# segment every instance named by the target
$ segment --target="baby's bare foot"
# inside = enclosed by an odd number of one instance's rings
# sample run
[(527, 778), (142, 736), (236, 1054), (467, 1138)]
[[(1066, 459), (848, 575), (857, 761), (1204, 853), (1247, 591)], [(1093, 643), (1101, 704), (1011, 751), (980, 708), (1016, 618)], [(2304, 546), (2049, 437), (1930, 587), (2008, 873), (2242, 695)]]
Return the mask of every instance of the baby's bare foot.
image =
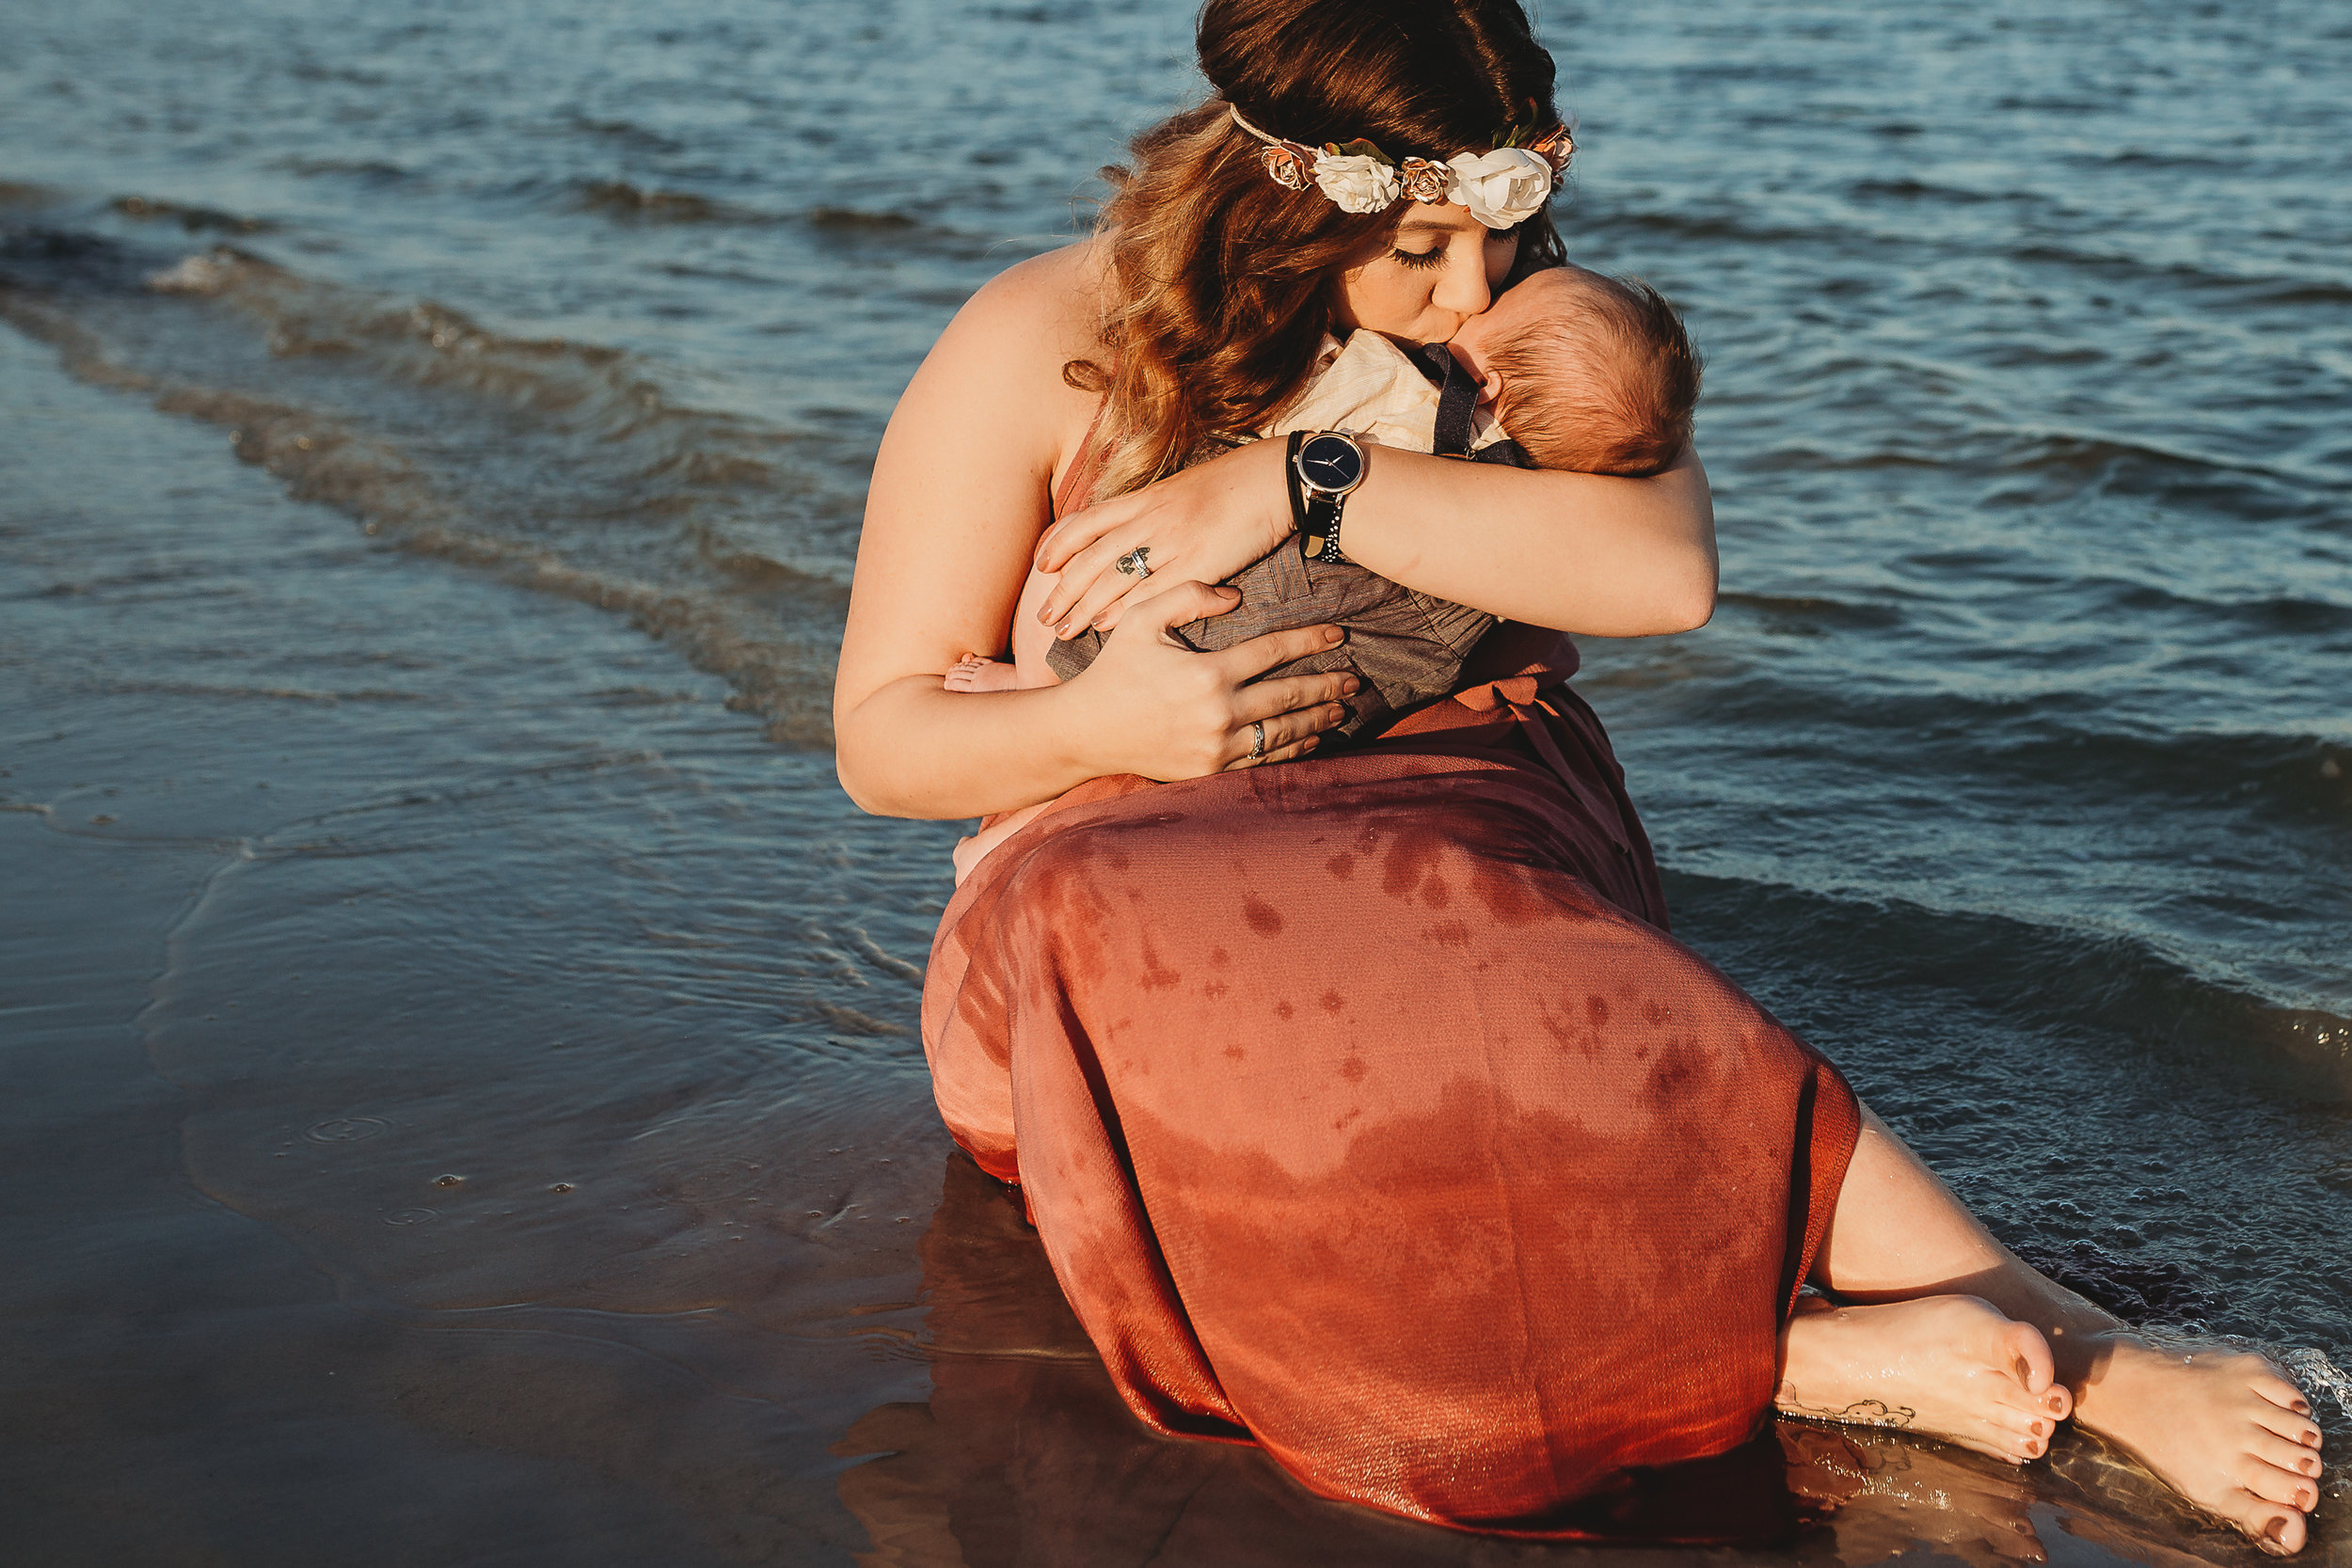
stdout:
[(2193, 1351), (2157, 1349), (2126, 1337), (2107, 1340), (2108, 1354), (2082, 1391), (2082, 1423), (2127, 1449), (2185, 1497), (2244, 1531), (2272, 1555), (2290, 1555), (2306, 1544), (2306, 1513), (2318, 1503), (2321, 1433), (2301, 1393), (2263, 1355), (2217, 1347)]
[(2042, 1455), (2057, 1424), (2072, 1412), (2071, 1395), (2056, 1382), (2048, 1346), (2037, 1328), (2010, 1320), (1979, 1298), (1953, 1295), (1865, 1307), (1816, 1307), (1794, 1317), (1784, 1338), (1784, 1371), (1775, 1404), (1783, 1413), (1833, 1421), (1897, 1428), (1950, 1442), (2012, 1464)]
[(1016, 689), (1017, 674), (1014, 664), (988, 659), (977, 655), (967, 655), (957, 662), (945, 676), (946, 689), (971, 693)]

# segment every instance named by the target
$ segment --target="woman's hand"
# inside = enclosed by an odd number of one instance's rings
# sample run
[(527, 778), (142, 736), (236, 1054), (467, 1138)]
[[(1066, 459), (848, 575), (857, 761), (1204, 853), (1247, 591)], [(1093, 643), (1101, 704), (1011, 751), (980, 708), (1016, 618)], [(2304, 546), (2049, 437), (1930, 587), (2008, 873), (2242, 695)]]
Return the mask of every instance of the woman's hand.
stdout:
[[(1359, 689), (1359, 678), (1344, 671), (1255, 681), (1266, 670), (1339, 643), (1344, 634), (1337, 626), (1319, 625), (1269, 633), (1209, 654), (1186, 649), (1167, 637), (1168, 628), (1205, 616), (1227, 613), (1241, 602), (1239, 591), (1184, 580), (1134, 604), (1089, 667), (1058, 689), (1099, 772), (1132, 772), (1164, 782), (1293, 758), (1315, 749), (1318, 736), (1348, 717), (1339, 700)], [(1263, 723), (1263, 755), (1252, 754)]]
[[(1284, 467), (1286, 441), (1269, 437), (1234, 450), (1136, 491), (1075, 513), (1043, 535), (1035, 560), (1040, 571), (1060, 574), (1058, 585), (1039, 609), (1040, 618), (1065, 640), (1092, 627), (1108, 631), (1141, 600), (1160, 594), (1151, 579), (1219, 583), (1265, 555), (1293, 532)], [(1149, 578), (1119, 574), (1113, 562), (1138, 546), (1148, 549)]]

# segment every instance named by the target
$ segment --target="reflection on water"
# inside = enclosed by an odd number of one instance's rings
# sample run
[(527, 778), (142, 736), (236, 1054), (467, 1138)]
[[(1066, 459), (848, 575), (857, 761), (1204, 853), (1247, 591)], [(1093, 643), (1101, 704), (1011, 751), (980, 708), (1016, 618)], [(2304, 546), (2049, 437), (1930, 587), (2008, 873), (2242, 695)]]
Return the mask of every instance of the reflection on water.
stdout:
[(1835, 1564), (1874, 1563), (1925, 1548), (1979, 1568), (2047, 1561), (2181, 1563), (2254, 1556), (2251, 1547), (2204, 1527), (2128, 1463), (2080, 1433), (2063, 1441), (2050, 1464), (2023, 1471), (1948, 1447), (1883, 1432), (1788, 1421), (1725, 1459), (1645, 1475), (1580, 1511), (1572, 1524), (1597, 1543), (1564, 1544), (1474, 1536), (1409, 1523), (1311, 1497), (1253, 1448), (1157, 1437), (1130, 1418), (1060, 1295), (1018, 1197), (959, 1154), (948, 1156), (937, 1205), (920, 1249), (930, 1400), (885, 1404), (860, 1418), (834, 1451), (872, 1458), (842, 1474), (839, 1496), (871, 1535), (868, 1568), (1086, 1568), (1120, 1562), (1267, 1565), (1332, 1560), (1375, 1566), (1581, 1561), (1618, 1551), (1642, 1563), (1721, 1561), (1720, 1552), (1633, 1544), (1698, 1537)]

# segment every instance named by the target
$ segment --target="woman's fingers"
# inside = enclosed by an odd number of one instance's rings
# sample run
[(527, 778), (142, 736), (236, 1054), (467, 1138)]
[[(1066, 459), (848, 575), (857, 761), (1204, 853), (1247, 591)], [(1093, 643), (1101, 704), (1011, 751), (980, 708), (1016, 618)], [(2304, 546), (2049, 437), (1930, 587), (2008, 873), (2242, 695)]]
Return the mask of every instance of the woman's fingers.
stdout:
[[(1271, 632), (1240, 642), (1211, 657), (1224, 661), (1226, 673), (1239, 684), (1279, 665), (1311, 654), (1323, 652), (1342, 641), (1345, 634), (1336, 626), (1319, 625)], [(1240, 602), (1237, 593), (1232, 603)]]
[[(1321, 733), (1340, 720), (1329, 717), (1332, 709), (1317, 707), (1243, 724), (1237, 729), (1225, 771), (1289, 760), (1314, 751), (1321, 743)], [(1254, 722), (1264, 724), (1264, 756), (1252, 756), (1255, 749)]]
[(1131, 613), (1137, 629), (1149, 633), (1163, 633), (1173, 626), (1202, 618), (1225, 613), (1239, 605), (1242, 595), (1235, 590), (1188, 580), (1173, 582), (1138, 603)]
[(1125, 520), (1133, 506), (1120, 504), (1129, 499), (1122, 497), (1083, 510), (1058, 522), (1041, 536), (1035, 556), (1035, 565), (1042, 573), (1059, 572), (1073, 556), (1096, 542), (1103, 534)]
[(1242, 688), (1236, 694), (1237, 716), (1243, 721), (1257, 721), (1328, 704), (1341, 716), (1332, 722), (1343, 721), (1346, 709), (1335, 705), (1360, 689), (1360, 679), (1350, 671), (1334, 672), (1266, 680)]
[(1084, 630), (1111, 601), (1148, 581), (1150, 576), (1162, 575), (1171, 563), (1166, 561), (1151, 563), (1151, 573), (1141, 578), (1117, 570), (1116, 563), (1136, 544), (1130, 531), (1121, 531), (1098, 539), (1070, 556), (1059, 569), (1057, 585), (1038, 610), (1041, 622), (1074, 635)]

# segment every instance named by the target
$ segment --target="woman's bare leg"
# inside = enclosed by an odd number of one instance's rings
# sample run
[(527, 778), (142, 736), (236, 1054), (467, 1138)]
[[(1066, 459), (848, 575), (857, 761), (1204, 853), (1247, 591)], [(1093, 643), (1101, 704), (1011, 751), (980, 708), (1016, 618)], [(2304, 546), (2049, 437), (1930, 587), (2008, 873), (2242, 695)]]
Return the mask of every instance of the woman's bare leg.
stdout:
[[(1813, 1281), (1850, 1302), (1921, 1307), (1924, 1298), (1974, 1297), (2039, 1333), (2047, 1344), (2056, 1381), (2072, 1393), (2074, 1419), (2130, 1449), (2184, 1497), (2235, 1525), (2274, 1554), (2298, 1551), (2306, 1538), (2305, 1513), (2317, 1504), (2320, 1433), (2299, 1391), (2262, 1356), (2216, 1349), (2189, 1354), (2157, 1350), (2133, 1338), (2118, 1320), (2029, 1268), (1998, 1243), (1883, 1124), (1865, 1111), (1865, 1125), (1816, 1268)], [(1836, 1352), (1816, 1313), (1800, 1316), (1790, 1326), (1790, 1360), (1835, 1358)]]

